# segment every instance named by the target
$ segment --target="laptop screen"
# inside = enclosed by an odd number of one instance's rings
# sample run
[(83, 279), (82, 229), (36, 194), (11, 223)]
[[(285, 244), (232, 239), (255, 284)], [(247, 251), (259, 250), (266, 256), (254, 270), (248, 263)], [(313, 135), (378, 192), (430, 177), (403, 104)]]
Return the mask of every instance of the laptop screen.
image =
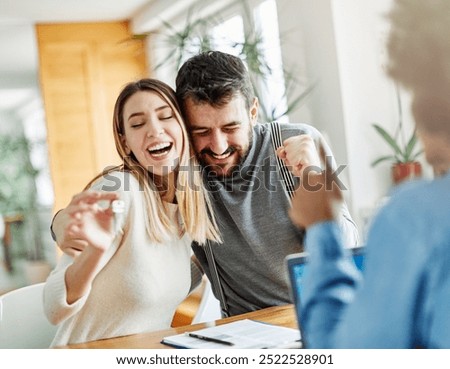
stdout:
[[(300, 309), (301, 293), (303, 282), (303, 276), (305, 271), (307, 267), (307, 253), (300, 253), (296, 254), (291, 254), (286, 257), (286, 262), (290, 285), (291, 285), (291, 297), (296, 309), (297, 320), (300, 331), (302, 333), (302, 328), (300, 324)], [(358, 269), (362, 271), (363, 270), (364, 254), (364, 247), (355, 247), (351, 249), (353, 261)]]

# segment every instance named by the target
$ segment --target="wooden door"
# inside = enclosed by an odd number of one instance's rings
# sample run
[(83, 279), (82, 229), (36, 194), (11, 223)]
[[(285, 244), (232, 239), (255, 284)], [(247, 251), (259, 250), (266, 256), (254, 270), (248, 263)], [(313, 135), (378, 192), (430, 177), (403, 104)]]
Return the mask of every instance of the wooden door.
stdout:
[(102, 23), (62, 24), (41, 24), (36, 27), (39, 51), (40, 73), (40, 81), (46, 116), (48, 135), (49, 158), (55, 196), (54, 210), (65, 207), (73, 195), (81, 191), (94, 176), (108, 166), (120, 163), (114, 144), (112, 132), (112, 119), (114, 102), (123, 85), (128, 82), (148, 75), (144, 42), (140, 40), (132, 40), (127, 22)]

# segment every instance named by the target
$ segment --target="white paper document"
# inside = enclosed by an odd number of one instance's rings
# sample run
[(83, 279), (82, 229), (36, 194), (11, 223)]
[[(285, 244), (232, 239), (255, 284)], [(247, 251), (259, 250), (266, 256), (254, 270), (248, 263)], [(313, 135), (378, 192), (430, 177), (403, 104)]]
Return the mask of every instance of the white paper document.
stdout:
[(301, 347), (299, 330), (290, 328), (283, 327), (252, 320), (247, 319), (207, 328), (166, 337), (161, 342), (169, 345), (181, 348), (210, 349), (235, 349), (243, 348), (247, 349), (258, 348), (299, 348)]

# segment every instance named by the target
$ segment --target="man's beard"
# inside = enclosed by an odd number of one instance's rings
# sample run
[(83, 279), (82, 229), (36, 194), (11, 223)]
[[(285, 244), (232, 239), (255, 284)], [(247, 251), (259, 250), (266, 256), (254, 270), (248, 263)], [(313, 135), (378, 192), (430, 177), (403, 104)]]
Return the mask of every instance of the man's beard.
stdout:
[[(200, 163), (207, 172), (208, 173), (220, 178), (224, 178), (231, 177), (233, 173), (236, 169), (242, 163), (246, 156), (243, 154), (243, 150), (234, 146), (229, 146), (226, 151), (220, 154), (221, 155), (233, 154), (237, 153), (238, 157), (236, 162), (231, 165), (228, 163), (213, 163), (208, 160), (214, 159), (214, 153), (209, 149), (205, 149), (200, 152), (198, 159)], [(229, 166), (225, 173), (223, 169)]]
[[(233, 154), (237, 153), (237, 158), (236, 162), (230, 165), (230, 163), (212, 163), (207, 160), (213, 158), (214, 153), (209, 149), (205, 149), (201, 151), (198, 160), (207, 173), (212, 175), (218, 178), (230, 178), (233, 174), (246, 159), (252, 144), (251, 140), (249, 146), (245, 149), (238, 147), (234, 146), (230, 146), (220, 155)], [(225, 172), (223, 171), (226, 166), (230, 166)]]
[(212, 174), (218, 178), (227, 178), (232, 176), (237, 169), (245, 160), (252, 146), (253, 142), (253, 130), (251, 126), (248, 135), (249, 137), (248, 146), (244, 148), (240, 146), (229, 146), (224, 152), (218, 155), (232, 154), (237, 153), (238, 157), (236, 162), (231, 165), (225, 173), (223, 172), (223, 168), (230, 164), (226, 163), (222, 164), (212, 163), (208, 162), (208, 158), (214, 158), (215, 153), (208, 148), (201, 150), (197, 157), (198, 161), (207, 172), (208, 174)]

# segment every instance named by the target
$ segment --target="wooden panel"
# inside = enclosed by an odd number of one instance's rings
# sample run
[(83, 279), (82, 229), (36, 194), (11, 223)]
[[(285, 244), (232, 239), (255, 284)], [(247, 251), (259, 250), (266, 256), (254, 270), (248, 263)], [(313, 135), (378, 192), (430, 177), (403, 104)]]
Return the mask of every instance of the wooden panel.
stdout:
[(41, 80), (45, 82), (42, 89), (46, 113), (49, 155), (57, 208), (64, 206), (73, 194), (77, 193), (96, 172), (93, 132), (92, 106), (90, 95), (88, 77), (90, 73), (89, 68), (89, 50), (84, 44), (61, 45), (49, 44), (41, 47), (41, 55), (46, 61), (41, 70)]
[[(103, 114), (98, 117), (99, 123), (96, 127), (97, 143), (97, 165), (102, 169), (111, 164), (111, 157), (107, 154), (111, 152), (116, 153), (112, 131), (112, 120), (114, 105), (116, 99), (120, 91), (127, 82), (135, 80), (147, 75), (145, 57), (141, 43), (127, 42), (123, 42), (113, 45), (100, 46), (96, 51), (98, 62), (101, 67), (98, 76), (100, 85), (105, 87), (97, 97), (102, 100), (98, 103), (104, 105), (105, 109), (97, 112)], [(123, 74), (118, 74), (117, 71), (126, 71), (127, 75), (125, 79)]]
[(115, 149), (112, 131), (112, 117), (114, 103), (118, 93), (125, 83), (148, 75), (147, 70), (144, 43), (139, 40), (131, 40), (127, 22), (64, 24), (40, 25), (36, 27), (38, 40), (40, 67), (40, 81), (46, 114), (50, 163), (55, 195), (55, 210), (65, 207), (72, 196), (80, 191), (92, 177), (106, 167), (120, 162)]

